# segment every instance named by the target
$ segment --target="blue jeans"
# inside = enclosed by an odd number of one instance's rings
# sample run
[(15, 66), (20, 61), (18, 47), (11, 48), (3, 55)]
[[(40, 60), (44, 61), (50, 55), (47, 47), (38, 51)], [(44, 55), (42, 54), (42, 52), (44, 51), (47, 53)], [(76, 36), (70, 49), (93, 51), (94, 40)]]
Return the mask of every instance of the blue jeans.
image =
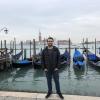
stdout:
[(47, 71), (46, 73), (47, 81), (48, 89), (48, 93), (52, 93), (52, 77), (53, 77), (55, 84), (56, 88), (56, 92), (59, 93), (61, 93), (60, 88), (59, 77), (58, 70), (54, 71), (55, 70), (51, 71)]

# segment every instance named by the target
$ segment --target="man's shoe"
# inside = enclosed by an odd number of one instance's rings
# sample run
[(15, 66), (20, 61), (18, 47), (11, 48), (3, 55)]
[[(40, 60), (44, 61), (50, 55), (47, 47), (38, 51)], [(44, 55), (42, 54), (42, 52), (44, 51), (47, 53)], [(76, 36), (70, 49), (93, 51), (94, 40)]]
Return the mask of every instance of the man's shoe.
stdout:
[(51, 93), (46, 93), (48, 94), (44, 97), (46, 98), (50, 97)]
[(59, 97), (62, 99), (64, 99), (63, 95), (60, 93), (58, 93)]

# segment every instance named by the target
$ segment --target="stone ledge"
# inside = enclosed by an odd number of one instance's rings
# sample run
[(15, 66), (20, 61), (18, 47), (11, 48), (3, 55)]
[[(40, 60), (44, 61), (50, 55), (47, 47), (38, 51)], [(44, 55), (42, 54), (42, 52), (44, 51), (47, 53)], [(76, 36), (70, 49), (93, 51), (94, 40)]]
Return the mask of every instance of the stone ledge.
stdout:
[[(0, 100), (46, 100), (48, 99), (45, 99), (45, 95), (47, 94), (41, 93), (34, 93), (20, 92), (10, 92), (0, 91)], [(86, 96), (72, 95), (64, 95), (64, 100), (100, 100), (100, 97), (96, 97)], [(58, 96), (57, 94), (52, 94), (48, 100), (61, 100)]]

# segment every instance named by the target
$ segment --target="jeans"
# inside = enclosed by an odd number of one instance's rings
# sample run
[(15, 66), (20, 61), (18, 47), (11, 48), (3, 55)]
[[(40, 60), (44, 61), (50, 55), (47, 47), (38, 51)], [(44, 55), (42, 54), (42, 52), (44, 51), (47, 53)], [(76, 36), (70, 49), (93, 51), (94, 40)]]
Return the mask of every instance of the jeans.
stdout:
[(60, 88), (59, 77), (58, 70), (54, 71), (55, 70), (51, 71), (47, 71), (46, 73), (47, 81), (48, 89), (48, 93), (52, 93), (52, 77), (53, 77), (55, 84), (56, 88), (56, 92), (59, 93), (61, 93)]

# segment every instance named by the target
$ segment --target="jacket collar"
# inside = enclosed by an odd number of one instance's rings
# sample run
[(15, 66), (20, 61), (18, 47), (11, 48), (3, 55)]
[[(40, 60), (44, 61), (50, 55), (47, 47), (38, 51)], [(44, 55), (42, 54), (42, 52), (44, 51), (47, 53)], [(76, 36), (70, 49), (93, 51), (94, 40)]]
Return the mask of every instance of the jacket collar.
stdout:
[[(45, 49), (48, 50), (48, 46), (47, 45)], [(55, 48), (57, 47), (53, 46), (53, 50), (55, 50)]]

